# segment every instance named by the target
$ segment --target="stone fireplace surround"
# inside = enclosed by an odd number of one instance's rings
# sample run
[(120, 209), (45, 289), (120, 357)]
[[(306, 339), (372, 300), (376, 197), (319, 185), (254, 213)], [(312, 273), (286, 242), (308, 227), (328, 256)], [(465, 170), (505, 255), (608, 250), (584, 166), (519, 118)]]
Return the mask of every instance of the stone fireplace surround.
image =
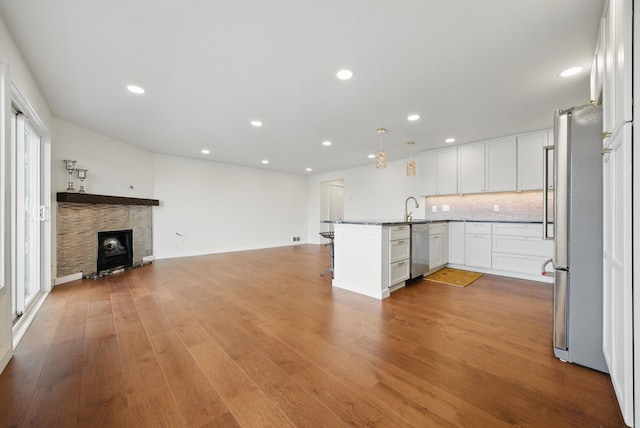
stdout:
[(133, 229), (133, 262), (134, 266), (142, 264), (143, 258), (152, 256), (153, 252), (152, 237), (152, 206), (158, 206), (160, 201), (153, 199), (132, 198), (78, 193), (59, 192), (57, 196), (57, 278), (80, 273), (84, 276), (90, 276), (96, 273), (97, 267), (97, 235), (99, 231), (107, 231), (129, 229)]

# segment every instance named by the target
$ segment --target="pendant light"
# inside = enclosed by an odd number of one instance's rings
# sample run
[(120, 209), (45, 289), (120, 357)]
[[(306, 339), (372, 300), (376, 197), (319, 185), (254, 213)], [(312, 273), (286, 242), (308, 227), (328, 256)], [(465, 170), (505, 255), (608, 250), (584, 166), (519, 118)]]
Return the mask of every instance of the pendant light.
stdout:
[(375, 160), (376, 168), (381, 169), (387, 168), (386, 167), (387, 155), (386, 151), (382, 149), (382, 135), (388, 131), (384, 128), (379, 128), (378, 127), (377, 132), (380, 136), (380, 147), (378, 151), (376, 152), (375, 156)]
[(416, 174), (416, 161), (412, 159), (411, 158), (413, 158), (413, 149), (415, 145), (415, 142), (411, 141), (407, 143), (411, 148), (410, 157), (410, 160), (407, 161), (406, 166), (406, 175), (409, 176), (415, 176)]

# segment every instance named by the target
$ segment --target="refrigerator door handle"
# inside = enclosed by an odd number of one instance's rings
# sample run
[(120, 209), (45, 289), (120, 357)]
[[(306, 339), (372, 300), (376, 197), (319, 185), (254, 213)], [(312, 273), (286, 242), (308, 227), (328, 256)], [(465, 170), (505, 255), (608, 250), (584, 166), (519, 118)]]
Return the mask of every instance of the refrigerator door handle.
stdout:
[(543, 233), (542, 240), (553, 240), (553, 234), (550, 235), (548, 225), (549, 225), (548, 212), (549, 189), (550, 185), (549, 180), (549, 152), (554, 150), (556, 148), (553, 146), (544, 146), (543, 149)]
[(567, 350), (568, 348), (568, 313), (569, 277), (568, 279), (569, 273), (567, 270), (557, 270), (556, 273), (554, 288), (554, 335), (553, 339), (554, 347), (558, 349)]

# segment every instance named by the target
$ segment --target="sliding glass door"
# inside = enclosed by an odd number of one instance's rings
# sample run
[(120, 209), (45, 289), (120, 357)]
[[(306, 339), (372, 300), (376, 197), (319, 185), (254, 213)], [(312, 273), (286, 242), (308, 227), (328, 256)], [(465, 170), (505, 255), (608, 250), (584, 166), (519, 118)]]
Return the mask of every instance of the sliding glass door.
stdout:
[(19, 113), (14, 113), (14, 123), (15, 171), (16, 197), (15, 201), (16, 213), (16, 255), (15, 260), (16, 274), (14, 284), (14, 320), (21, 316), (29, 305), (40, 292), (42, 285), (42, 280), (41, 276), (42, 268), (41, 258), (43, 237), (42, 228), (45, 217), (45, 208), (43, 202), (41, 152), (41, 137), (25, 117)]

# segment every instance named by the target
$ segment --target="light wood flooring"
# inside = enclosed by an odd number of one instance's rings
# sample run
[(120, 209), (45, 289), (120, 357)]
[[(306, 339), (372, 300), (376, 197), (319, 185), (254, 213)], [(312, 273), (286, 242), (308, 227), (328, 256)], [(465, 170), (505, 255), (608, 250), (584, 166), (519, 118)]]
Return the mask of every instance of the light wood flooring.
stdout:
[(388, 427), (624, 427), (608, 375), (559, 361), (551, 353), (552, 287), (546, 284), (486, 275), (465, 289), (422, 281), (393, 293), (384, 302), (330, 287), (330, 277), (318, 274), (329, 262), (328, 248), (314, 244), (291, 247), (157, 261), (152, 264), (98, 280), (81, 280), (59, 286), (54, 289), (14, 353), (14, 357), (0, 377), (0, 427), (338, 427), (347, 426)]

